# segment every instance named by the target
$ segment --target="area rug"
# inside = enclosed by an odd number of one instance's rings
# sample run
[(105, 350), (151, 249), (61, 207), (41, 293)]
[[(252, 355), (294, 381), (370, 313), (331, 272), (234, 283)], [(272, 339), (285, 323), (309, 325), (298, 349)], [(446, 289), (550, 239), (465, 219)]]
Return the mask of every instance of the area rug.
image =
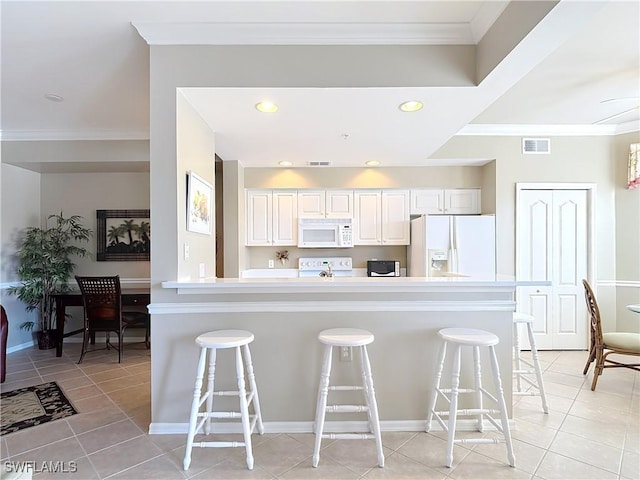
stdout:
[(2, 393), (0, 397), (0, 436), (19, 431), (27, 428), (74, 415), (78, 413), (56, 382), (50, 382)]

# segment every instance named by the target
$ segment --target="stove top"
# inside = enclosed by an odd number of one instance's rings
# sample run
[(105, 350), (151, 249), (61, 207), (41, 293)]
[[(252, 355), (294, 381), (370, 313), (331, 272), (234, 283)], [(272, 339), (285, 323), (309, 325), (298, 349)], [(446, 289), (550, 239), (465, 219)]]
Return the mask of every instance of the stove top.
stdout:
[(309, 277), (320, 276), (321, 271), (326, 271), (328, 266), (330, 265), (335, 276), (346, 277), (352, 276), (352, 257), (301, 257), (298, 261), (299, 277)]

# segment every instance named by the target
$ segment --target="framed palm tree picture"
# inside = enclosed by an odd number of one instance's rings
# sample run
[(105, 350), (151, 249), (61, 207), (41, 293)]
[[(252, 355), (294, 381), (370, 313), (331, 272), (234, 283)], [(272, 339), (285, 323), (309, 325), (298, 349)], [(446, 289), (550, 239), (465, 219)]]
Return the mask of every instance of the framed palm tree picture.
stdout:
[(97, 226), (96, 230), (97, 246), (96, 261), (150, 261), (150, 210), (138, 210), (97, 210)]

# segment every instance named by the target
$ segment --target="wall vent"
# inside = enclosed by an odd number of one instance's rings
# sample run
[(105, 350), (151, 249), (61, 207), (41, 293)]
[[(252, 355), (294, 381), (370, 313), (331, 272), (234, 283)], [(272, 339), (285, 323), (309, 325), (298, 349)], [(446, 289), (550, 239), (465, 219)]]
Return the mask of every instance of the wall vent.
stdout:
[(550, 154), (550, 138), (522, 138), (522, 154)]
[(309, 161), (308, 164), (310, 166), (330, 166), (331, 162), (329, 161)]

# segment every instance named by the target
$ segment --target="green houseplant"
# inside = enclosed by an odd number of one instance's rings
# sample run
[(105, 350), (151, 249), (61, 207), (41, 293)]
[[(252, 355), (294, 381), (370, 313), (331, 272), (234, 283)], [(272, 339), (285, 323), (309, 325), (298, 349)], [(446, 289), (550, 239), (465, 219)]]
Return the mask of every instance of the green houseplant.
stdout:
[(26, 321), (19, 325), (21, 329), (30, 331), (37, 327), (38, 343), (40, 348), (50, 348), (56, 345), (52, 333), (55, 327), (55, 309), (53, 295), (70, 290), (68, 283), (75, 267), (72, 260), (73, 256), (84, 257), (89, 253), (78, 243), (87, 242), (93, 233), (81, 224), (82, 217), (76, 215), (65, 218), (62, 213), (47, 216), (44, 228), (32, 227), (26, 229), (17, 256), (17, 274), (21, 284), (9, 288), (7, 293), (15, 295), (25, 304), (27, 311), (38, 310), (38, 322)]

